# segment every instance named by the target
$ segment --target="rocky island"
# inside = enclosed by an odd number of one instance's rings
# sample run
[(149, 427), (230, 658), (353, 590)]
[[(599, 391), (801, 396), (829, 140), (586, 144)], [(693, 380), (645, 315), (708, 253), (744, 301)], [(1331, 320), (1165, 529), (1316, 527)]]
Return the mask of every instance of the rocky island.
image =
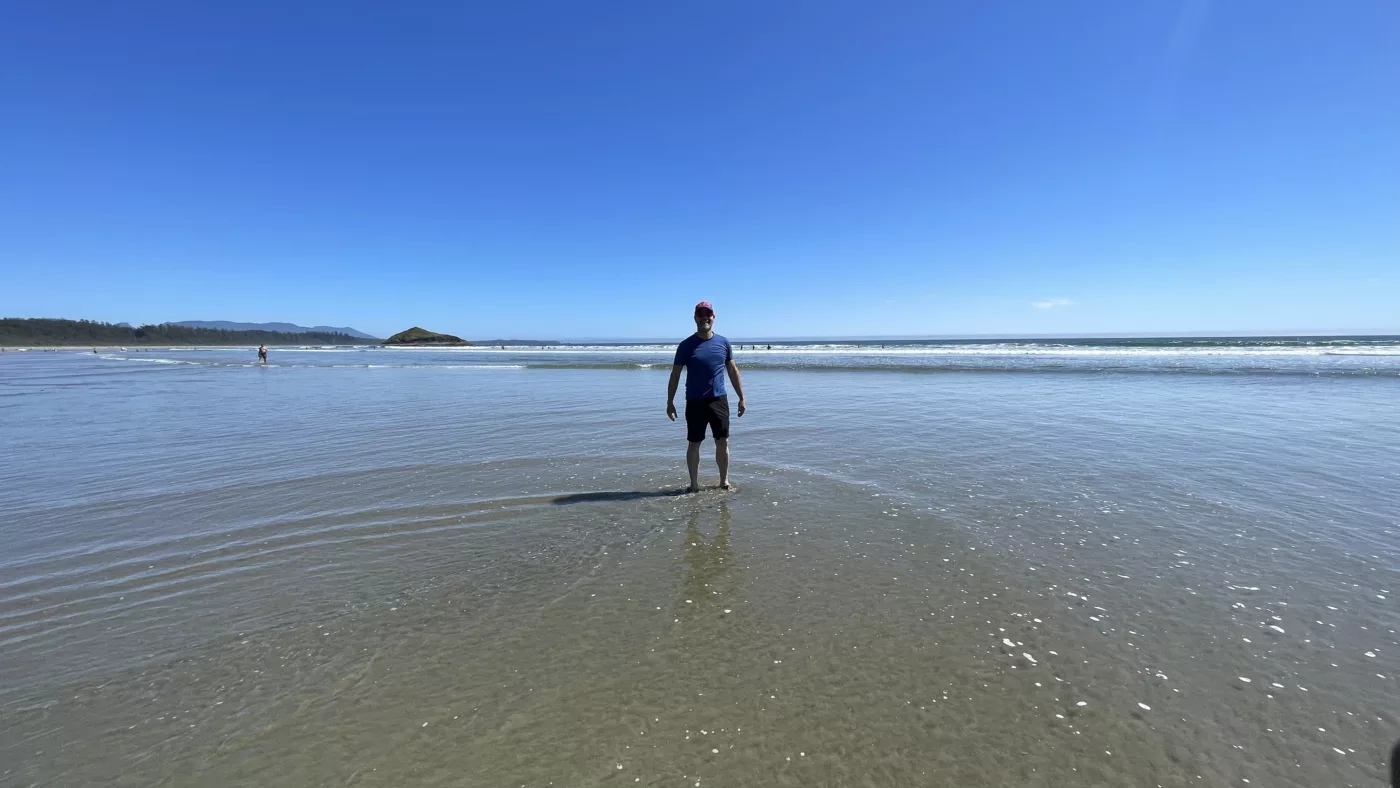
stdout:
[(383, 342), (384, 346), (470, 346), (471, 343), (456, 336), (429, 331), (416, 326), (393, 335)]

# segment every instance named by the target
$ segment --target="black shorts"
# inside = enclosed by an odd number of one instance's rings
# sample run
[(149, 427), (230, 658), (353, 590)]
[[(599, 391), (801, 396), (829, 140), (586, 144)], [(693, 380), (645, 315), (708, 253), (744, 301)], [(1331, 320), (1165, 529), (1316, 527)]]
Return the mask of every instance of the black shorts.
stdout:
[(728, 439), (730, 430), (730, 414), (727, 396), (686, 400), (685, 417), (687, 428), (687, 438), (689, 442), (702, 442), (705, 437), (706, 425), (710, 427), (712, 436), (716, 439)]

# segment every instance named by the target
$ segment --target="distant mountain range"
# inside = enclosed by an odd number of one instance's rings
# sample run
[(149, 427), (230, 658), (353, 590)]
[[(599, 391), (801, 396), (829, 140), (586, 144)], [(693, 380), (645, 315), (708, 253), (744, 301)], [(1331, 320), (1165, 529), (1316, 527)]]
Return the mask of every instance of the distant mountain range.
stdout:
[(365, 344), (368, 340), (350, 336), (340, 331), (291, 333), (258, 329), (240, 330), (171, 324), (147, 324), (137, 327), (82, 320), (31, 318), (0, 318), (0, 347), (53, 347), (72, 346), (87, 347), (144, 345), (249, 347), (263, 344), (275, 346), (298, 345), (348, 345)]
[(188, 327), (217, 329), (233, 331), (265, 331), (281, 333), (338, 333), (369, 340), (378, 340), (379, 338), (352, 328), (324, 326), (306, 327), (284, 322), (252, 323), (229, 321), (194, 321), (179, 321), (173, 324)]

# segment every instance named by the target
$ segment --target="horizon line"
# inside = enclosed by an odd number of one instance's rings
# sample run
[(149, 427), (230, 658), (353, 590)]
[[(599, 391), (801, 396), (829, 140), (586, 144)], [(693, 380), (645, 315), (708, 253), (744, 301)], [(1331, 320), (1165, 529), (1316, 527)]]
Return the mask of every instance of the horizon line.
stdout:
[[(1381, 329), (1377, 330), (1225, 331), (1142, 332), (1009, 333), (923, 334), (815, 335), (734, 337), (731, 341), (746, 343), (839, 340), (869, 341), (952, 340), (998, 339), (1003, 340), (1028, 339), (1135, 339), (1216, 338), (1220, 339), (1241, 338), (1262, 338), (1387, 337), (1400, 337), (1400, 329)], [(550, 341), (572, 344), (597, 343), (646, 343), (651, 344), (677, 341), (675, 336), (667, 337), (603, 337), (559, 338)]]
[[(1068, 339), (1106, 339), (1243, 338), (1400, 337), (1400, 327), (1374, 328), (1368, 329), (1232, 330), (1180, 331), (1122, 331), (1043, 333), (988, 332), (980, 333), (838, 334), (816, 335), (766, 335), (736, 336), (732, 341), (745, 343), (840, 340), (856, 341), (965, 340)], [(671, 343), (690, 335), (646, 336), (544, 337), (512, 337), (507, 333), (480, 334), (480, 336), (498, 340), (517, 341), (528, 338), (534, 341), (573, 344), (625, 343), (638, 344)], [(196, 322), (239, 322), (252, 324), (282, 322), (298, 326), (302, 324), (292, 321), (188, 321), (161, 321), (165, 324)], [(7, 319), (31, 320), (36, 319), (81, 320), (85, 318), (30, 318), (3, 316)], [(109, 325), (161, 325), (156, 323), (133, 324), (126, 320)], [(368, 333), (351, 325), (340, 327)], [(454, 334), (471, 341), (470, 335)], [(96, 320), (91, 322), (105, 323), (109, 321)]]

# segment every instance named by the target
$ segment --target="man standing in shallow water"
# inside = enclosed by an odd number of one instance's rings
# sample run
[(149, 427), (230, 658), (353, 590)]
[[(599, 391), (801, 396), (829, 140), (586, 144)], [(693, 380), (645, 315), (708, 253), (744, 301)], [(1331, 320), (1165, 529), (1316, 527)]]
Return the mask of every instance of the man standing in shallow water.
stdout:
[(730, 417), (724, 377), (726, 373), (739, 398), (737, 414), (741, 418), (747, 410), (739, 370), (732, 358), (732, 349), (728, 340), (712, 331), (716, 313), (709, 301), (700, 301), (693, 312), (697, 331), (678, 345), (668, 386), (666, 413), (672, 421), (676, 420), (677, 412), (674, 402), (682, 370), (686, 371), (686, 418), (688, 444), (687, 459), (691, 493), (700, 490), (698, 477), (701, 445), (708, 425), (716, 445), (716, 462), (720, 476), (720, 488), (733, 489), (728, 477)]

